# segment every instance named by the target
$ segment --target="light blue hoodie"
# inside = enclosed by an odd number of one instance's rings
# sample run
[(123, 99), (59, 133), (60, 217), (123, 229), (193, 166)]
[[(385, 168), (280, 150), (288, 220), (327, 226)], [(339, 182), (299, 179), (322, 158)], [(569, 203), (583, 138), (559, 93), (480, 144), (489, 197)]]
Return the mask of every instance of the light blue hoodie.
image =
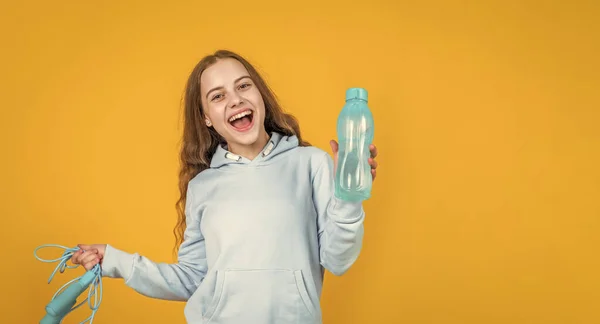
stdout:
[(364, 211), (360, 202), (345, 202), (334, 197), (333, 161), (328, 153), (316, 147), (300, 147), (296, 137), (273, 133), (263, 151), (252, 161), (227, 151), (225, 147), (218, 147), (212, 159), (210, 168), (203, 171), (189, 182), (186, 211), (187, 227), (176, 264), (157, 263), (137, 253), (131, 254), (108, 244), (102, 265), (103, 276), (124, 279), (126, 285), (145, 296), (168, 300), (187, 301), (184, 312), (188, 323), (197, 324), (310, 324), (322, 322), (320, 299), (325, 268), (337, 276), (345, 273), (358, 257), (362, 246)]

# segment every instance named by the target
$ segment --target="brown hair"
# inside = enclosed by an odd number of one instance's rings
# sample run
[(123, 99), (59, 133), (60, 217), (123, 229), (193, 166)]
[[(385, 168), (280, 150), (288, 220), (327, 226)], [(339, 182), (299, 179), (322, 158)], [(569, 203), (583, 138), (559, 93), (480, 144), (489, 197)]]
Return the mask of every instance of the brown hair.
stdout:
[(294, 116), (284, 112), (277, 100), (276, 96), (255, 68), (245, 59), (236, 53), (225, 50), (218, 50), (214, 54), (206, 56), (199, 61), (188, 78), (183, 100), (184, 107), (183, 135), (180, 152), (179, 190), (180, 196), (176, 204), (178, 215), (178, 220), (173, 232), (176, 240), (174, 252), (178, 252), (186, 227), (186, 219), (185, 210), (188, 182), (202, 171), (209, 168), (212, 156), (217, 147), (223, 140), (219, 134), (212, 128), (207, 127), (204, 121), (204, 112), (201, 101), (200, 88), (200, 79), (202, 72), (220, 59), (230, 58), (235, 59), (243, 64), (263, 97), (266, 112), (264, 124), (267, 133), (278, 132), (289, 136), (294, 135), (298, 137), (300, 146), (310, 146), (308, 142), (303, 141), (298, 123)]

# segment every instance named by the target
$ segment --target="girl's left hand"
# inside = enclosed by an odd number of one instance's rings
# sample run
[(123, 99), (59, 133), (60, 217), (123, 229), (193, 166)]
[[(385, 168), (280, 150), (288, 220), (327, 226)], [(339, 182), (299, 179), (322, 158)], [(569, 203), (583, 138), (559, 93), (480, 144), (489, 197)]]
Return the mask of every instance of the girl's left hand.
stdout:
[[(375, 180), (376, 176), (376, 169), (378, 165), (378, 164), (375, 160), (375, 158), (378, 154), (377, 147), (373, 144), (372, 143), (369, 147), (371, 153), (371, 157), (368, 160), (368, 162), (371, 167), (371, 169), (372, 179)], [(330, 143), (333, 152), (334, 160), (334, 170), (337, 170), (338, 152), (338, 148), (339, 150), (338, 144), (335, 140), (331, 140)]]

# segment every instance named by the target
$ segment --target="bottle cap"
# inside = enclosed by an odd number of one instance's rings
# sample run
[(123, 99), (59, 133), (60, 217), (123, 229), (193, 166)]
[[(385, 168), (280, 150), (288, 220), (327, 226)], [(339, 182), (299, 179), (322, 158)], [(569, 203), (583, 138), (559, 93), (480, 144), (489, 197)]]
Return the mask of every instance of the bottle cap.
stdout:
[(346, 95), (345, 99), (346, 101), (354, 99), (360, 99), (366, 101), (368, 101), (368, 93), (366, 89), (362, 88), (350, 88), (346, 90)]

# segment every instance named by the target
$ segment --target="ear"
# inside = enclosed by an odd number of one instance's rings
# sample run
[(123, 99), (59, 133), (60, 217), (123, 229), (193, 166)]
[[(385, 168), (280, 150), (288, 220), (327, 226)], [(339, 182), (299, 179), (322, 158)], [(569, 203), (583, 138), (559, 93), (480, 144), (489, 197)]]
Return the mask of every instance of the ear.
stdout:
[(211, 127), (212, 125), (211, 121), (207, 118), (206, 117), (205, 122), (208, 127)]

